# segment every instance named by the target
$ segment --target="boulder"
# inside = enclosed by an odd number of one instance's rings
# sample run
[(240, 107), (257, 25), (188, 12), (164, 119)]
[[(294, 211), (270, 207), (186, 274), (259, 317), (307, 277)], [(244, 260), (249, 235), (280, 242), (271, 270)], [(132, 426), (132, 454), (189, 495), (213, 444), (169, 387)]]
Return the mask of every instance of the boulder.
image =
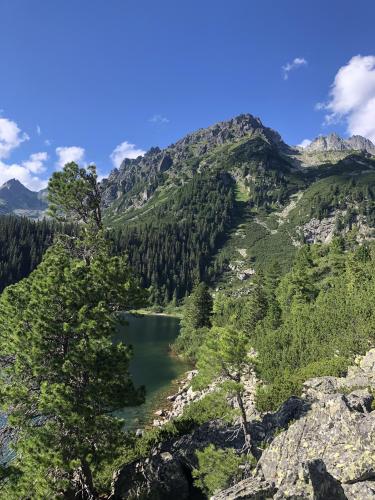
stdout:
[[(255, 478), (246, 479), (229, 490), (221, 493), (214, 498), (259, 498), (250, 495), (257, 493), (257, 486), (254, 490), (250, 489), (260, 482), (275, 486), (276, 492), (271, 498), (280, 499), (309, 499), (314, 500), (375, 498), (375, 411), (370, 411), (373, 397), (367, 390), (358, 390), (347, 395), (341, 394), (326, 394), (313, 403), (309, 409), (283, 432), (276, 436), (263, 453), (258, 463)], [(319, 384), (331, 392), (331, 381), (326, 379), (327, 384)], [(248, 496), (243, 496), (243, 491), (247, 491)], [(316, 381), (312, 386), (317, 387)]]
[[(158, 499), (177, 498), (181, 500), (189, 498), (192, 486), (191, 470), (198, 465), (196, 451), (201, 450), (211, 444), (219, 448), (233, 448), (239, 453), (243, 452), (245, 441), (241, 426), (238, 424), (232, 425), (219, 421), (212, 421), (199, 426), (191, 432), (177, 438), (161, 443), (153, 450), (148, 458), (130, 463), (121, 468), (115, 475), (113, 481), (111, 500), (121, 500), (133, 498), (143, 495), (147, 498)], [(255, 448), (265, 441), (269, 441), (281, 428), (285, 429), (295, 418), (299, 418), (307, 409), (305, 402), (298, 398), (291, 398), (274, 414), (267, 414), (262, 420), (250, 422), (249, 429), (254, 447)], [(257, 477), (253, 480), (260, 492), (274, 492), (272, 484)], [(255, 499), (268, 498), (263, 496), (250, 496)], [(167, 496), (174, 493), (175, 497)], [(173, 482), (176, 486), (174, 490)]]
[(123, 468), (114, 476), (113, 485), (113, 489), (110, 499), (115, 500), (126, 498), (151, 498), (155, 500), (173, 500), (178, 498), (182, 500), (189, 498), (189, 483), (179, 462), (168, 452), (164, 452), (157, 455), (148, 460), (131, 463)]

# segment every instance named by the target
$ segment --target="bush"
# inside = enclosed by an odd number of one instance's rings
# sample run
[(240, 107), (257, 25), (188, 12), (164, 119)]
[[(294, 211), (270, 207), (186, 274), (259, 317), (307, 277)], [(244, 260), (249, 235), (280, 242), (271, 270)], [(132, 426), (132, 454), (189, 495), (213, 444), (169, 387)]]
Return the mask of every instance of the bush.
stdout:
[(229, 422), (233, 421), (233, 419), (237, 411), (231, 408), (228, 404), (226, 396), (222, 391), (219, 390), (212, 393), (208, 394), (200, 400), (192, 403), (186, 407), (183, 417), (185, 419), (189, 419), (193, 421), (199, 426), (208, 421), (217, 419)]
[(210, 445), (203, 450), (196, 452), (198, 463), (198, 468), (193, 470), (192, 474), (195, 479), (194, 484), (204, 492), (208, 496), (228, 487), (233, 484), (241, 480), (242, 476), (242, 471), (240, 467), (246, 464), (250, 466), (254, 466), (254, 459), (244, 455), (238, 455), (233, 448), (223, 449), (217, 449), (214, 445)]
[(348, 359), (341, 357), (336, 357), (328, 359), (323, 359), (309, 364), (293, 373), (286, 371), (270, 385), (261, 386), (257, 389), (256, 398), (256, 406), (258, 410), (263, 412), (270, 411), (276, 411), (282, 403), (292, 395), (297, 396), (301, 394), (304, 382), (311, 378), (326, 376), (341, 376), (345, 374), (348, 363)]

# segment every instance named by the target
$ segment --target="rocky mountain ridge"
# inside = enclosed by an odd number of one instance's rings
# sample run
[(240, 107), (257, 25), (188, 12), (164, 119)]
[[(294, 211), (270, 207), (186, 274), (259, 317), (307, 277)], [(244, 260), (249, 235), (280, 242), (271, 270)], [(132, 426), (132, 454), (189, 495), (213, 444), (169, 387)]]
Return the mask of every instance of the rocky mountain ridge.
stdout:
[(368, 139), (359, 135), (354, 135), (346, 139), (342, 138), (334, 132), (326, 136), (319, 136), (312, 141), (305, 149), (306, 152), (310, 153), (328, 151), (361, 151), (366, 152), (372, 155), (375, 155), (375, 145)]
[(149, 200), (160, 185), (164, 183), (163, 174), (173, 179), (186, 180), (199, 170), (200, 162), (218, 147), (240, 141), (245, 138), (261, 138), (271, 145), (287, 152), (290, 148), (283, 142), (280, 135), (275, 131), (263, 125), (260, 119), (248, 114), (242, 114), (228, 121), (220, 122), (204, 129), (200, 129), (187, 135), (182, 139), (162, 150), (158, 147), (151, 148), (144, 156), (133, 159), (124, 159), (119, 168), (112, 171), (107, 179), (102, 181), (103, 193), (103, 202), (105, 207), (119, 211), (141, 206)]
[[(260, 119), (249, 114), (243, 114), (229, 120), (218, 123), (187, 135), (180, 140), (164, 149), (156, 147), (150, 149), (146, 154), (135, 159), (124, 159), (119, 169), (115, 169), (102, 181), (104, 206), (107, 210), (107, 219), (112, 223), (117, 220), (121, 224), (128, 211), (135, 211), (145, 206), (154, 199), (158, 199), (160, 192), (164, 195), (166, 191), (182, 185), (198, 173), (216, 168), (220, 164), (231, 172), (236, 179), (242, 181), (247, 181), (235, 167), (237, 162), (258, 163), (261, 169), (266, 167), (269, 156), (274, 156), (281, 172), (286, 167), (292, 170), (298, 168), (304, 171), (305, 167), (316, 166), (344, 159), (354, 153), (364, 158), (375, 154), (375, 146), (371, 141), (357, 134), (345, 140), (334, 133), (324, 136), (319, 136), (304, 150), (288, 146), (282, 139), (279, 133), (264, 125)], [(228, 158), (231, 165), (225, 160), (220, 162), (220, 156), (223, 160), (227, 152), (237, 147), (239, 153), (236, 158)], [(330, 157), (328, 153), (336, 153), (338, 158)]]

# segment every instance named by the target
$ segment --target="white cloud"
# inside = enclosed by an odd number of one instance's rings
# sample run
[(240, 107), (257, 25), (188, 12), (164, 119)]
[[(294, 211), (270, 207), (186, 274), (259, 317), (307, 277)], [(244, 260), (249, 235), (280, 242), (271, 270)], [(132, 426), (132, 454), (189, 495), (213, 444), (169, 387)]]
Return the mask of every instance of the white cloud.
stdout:
[(122, 162), (125, 158), (134, 159), (145, 154), (145, 151), (141, 149), (138, 149), (135, 145), (128, 142), (124, 141), (115, 148), (111, 154), (110, 157), (114, 166), (118, 169)]
[(305, 148), (310, 145), (312, 141), (308, 139), (303, 139), (305, 140), (302, 140), (300, 144), (297, 145), (298, 147)]
[(81, 147), (75, 146), (71, 146), (69, 147), (60, 147), (56, 148), (56, 153), (58, 158), (57, 165), (59, 168), (63, 168), (66, 164), (70, 162), (74, 162), (78, 163), (83, 161), (85, 153), (85, 149)]
[(0, 118), (0, 159), (7, 158), (13, 150), (19, 146), (23, 141), (29, 140), (29, 136), (21, 131), (16, 123), (6, 118)]
[(289, 62), (282, 66), (282, 71), (284, 80), (287, 80), (289, 76), (290, 71), (294, 70), (300, 67), (305, 66), (308, 64), (307, 60), (303, 58), (299, 57), (297, 57), (291, 62)]
[(157, 124), (164, 124), (169, 123), (170, 120), (166, 117), (160, 114), (155, 114), (148, 120), (149, 122)]
[(53, 143), (48, 139), (46, 139), (45, 141), (44, 139), (44, 144), (47, 146), (49, 146)]
[(10, 163), (5, 161), (15, 149), (19, 147), (23, 142), (29, 140), (29, 136), (21, 130), (15, 122), (5, 117), (0, 117), (0, 184), (1, 184), (13, 178), (17, 179), (27, 187), (33, 190), (39, 190), (46, 186), (48, 181), (41, 179), (38, 175), (46, 170), (44, 163), (48, 158), (47, 153), (43, 152), (34, 153), (26, 160), (20, 163)]
[(364, 56), (358, 55), (351, 58), (349, 62), (338, 70), (331, 88), (329, 101), (326, 103), (319, 103), (318, 109), (324, 109), (328, 111), (325, 117), (325, 125), (343, 120), (347, 122), (347, 132), (352, 135), (357, 134), (362, 135), (375, 142), (375, 56)]
[(23, 162), (22, 165), (24, 167), (30, 172), (35, 174), (44, 172), (46, 169), (44, 163), (48, 158), (48, 154), (45, 152), (38, 152), (40, 153), (35, 153), (30, 155), (30, 158), (26, 161)]
[(41, 136), (42, 133), (41, 128), (38, 124), (36, 127), (36, 131), (38, 136)]
[(45, 171), (46, 169), (44, 162), (49, 158), (46, 152), (38, 152), (30, 155), (29, 159), (19, 164), (15, 163), (9, 164), (0, 160), (0, 184), (2, 184), (10, 179), (15, 178), (22, 182), (27, 187), (32, 190), (39, 190), (47, 186), (48, 181), (42, 179), (36, 175)]

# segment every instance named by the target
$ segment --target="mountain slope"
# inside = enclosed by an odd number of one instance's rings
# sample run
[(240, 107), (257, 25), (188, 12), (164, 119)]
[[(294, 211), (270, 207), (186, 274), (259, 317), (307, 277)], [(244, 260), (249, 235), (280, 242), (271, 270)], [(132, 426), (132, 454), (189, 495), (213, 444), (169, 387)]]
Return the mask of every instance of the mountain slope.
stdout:
[[(158, 303), (181, 298), (190, 291), (195, 280), (207, 280), (216, 286), (245, 291), (250, 286), (253, 269), (265, 268), (274, 260), (278, 261), (284, 270), (288, 270), (298, 247), (304, 242), (328, 242), (337, 234), (345, 234), (354, 230), (356, 239), (372, 238), (374, 227), (375, 160), (371, 153), (373, 146), (371, 142), (357, 136), (344, 140), (333, 134), (324, 139), (319, 137), (313, 146), (304, 150), (293, 148), (284, 143), (278, 133), (263, 125), (259, 118), (245, 114), (188, 135), (165, 149), (153, 148), (143, 156), (131, 161), (127, 159), (102, 182), (106, 224), (120, 232), (117, 245), (127, 251), (132, 265), (141, 276), (144, 286), (159, 290), (153, 294)], [(220, 192), (217, 179), (226, 179), (227, 194), (232, 200), (221, 224), (211, 222), (220, 219), (220, 204), (212, 206)], [(189, 242), (183, 254), (169, 242), (179, 245), (182, 241)], [(210, 242), (207, 246), (199, 236), (200, 231)], [(184, 199), (183, 206), (175, 204), (176, 199)]]
[(40, 218), (47, 207), (47, 204), (41, 192), (40, 193), (32, 191), (27, 188), (19, 181), (15, 179), (11, 179), (0, 186), (0, 214), (8, 214), (13, 213), (19, 215), (24, 215), (30, 218)]

